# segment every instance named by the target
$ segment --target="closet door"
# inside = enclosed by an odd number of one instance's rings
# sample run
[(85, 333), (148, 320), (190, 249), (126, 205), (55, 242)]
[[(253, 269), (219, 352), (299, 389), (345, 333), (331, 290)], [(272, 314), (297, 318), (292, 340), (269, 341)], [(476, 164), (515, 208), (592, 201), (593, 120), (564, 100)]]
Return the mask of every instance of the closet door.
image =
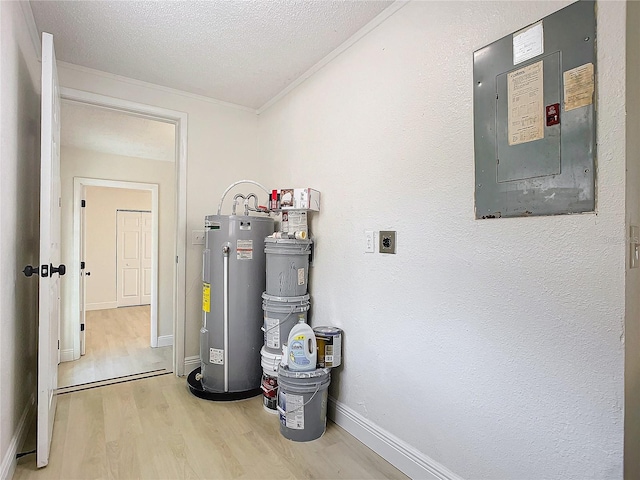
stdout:
[(141, 229), (141, 212), (117, 211), (117, 307), (141, 305), (141, 272), (142, 268)]

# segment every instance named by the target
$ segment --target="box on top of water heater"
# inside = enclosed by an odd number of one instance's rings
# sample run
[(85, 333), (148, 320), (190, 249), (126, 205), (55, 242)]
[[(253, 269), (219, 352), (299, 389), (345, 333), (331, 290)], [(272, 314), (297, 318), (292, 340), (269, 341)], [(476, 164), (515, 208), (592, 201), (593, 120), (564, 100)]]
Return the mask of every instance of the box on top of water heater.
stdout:
[(296, 188), (292, 189), (280, 189), (280, 208), (283, 210), (301, 210), (320, 211), (320, 192), (310, 188)]

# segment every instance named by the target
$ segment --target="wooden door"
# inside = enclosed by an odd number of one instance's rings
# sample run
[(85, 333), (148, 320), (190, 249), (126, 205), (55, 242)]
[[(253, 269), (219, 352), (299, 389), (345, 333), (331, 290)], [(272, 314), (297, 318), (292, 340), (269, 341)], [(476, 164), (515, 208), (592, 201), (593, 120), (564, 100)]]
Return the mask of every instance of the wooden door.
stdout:
[(141, 212), (119, 211), (117, 213), (117, 307), (141, 305), (141, 288), (142, 252), (141, 245), (142, 241), (141, 228)]
[(37, 467), (45, 467), (48, 462), (56, 408), (57, 370), (59, 359), (60, 276), (65, 274), (65, 266), (60, 264), (60, 128), (60, 98), (55, 55), (52, 34), (42, 33), (42, 83), (41, 106), (41, 152), (40, 227), (39, 303), (38, 352), (37, 445)]

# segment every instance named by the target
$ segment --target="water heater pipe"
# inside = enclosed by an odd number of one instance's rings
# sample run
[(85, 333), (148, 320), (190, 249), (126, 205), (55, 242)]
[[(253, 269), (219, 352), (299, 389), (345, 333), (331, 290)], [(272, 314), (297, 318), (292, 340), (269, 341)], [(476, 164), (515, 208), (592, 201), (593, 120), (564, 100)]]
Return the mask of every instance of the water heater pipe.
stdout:
[(229, 367), (228, 363), (229, 357), (229, 280), (229, 257), (230, 247), (228, 244), (223, 246), (222, 253), (223, 251), (223, 330), (224, 352), (224, 389), (225, 393), (229, 391)]
[(217, 215), (220, 215), (223, 202), (226, 196), (231, 189), (240, 184), (245, 183), (249, 183), (257, 186), (264, 190), (268, 197), (270, 193), (262, 184), (251, 180), (241, 180), (236, 182), (235, 182), (228, 187), (223, 194), (221, 198), (218, 206)]

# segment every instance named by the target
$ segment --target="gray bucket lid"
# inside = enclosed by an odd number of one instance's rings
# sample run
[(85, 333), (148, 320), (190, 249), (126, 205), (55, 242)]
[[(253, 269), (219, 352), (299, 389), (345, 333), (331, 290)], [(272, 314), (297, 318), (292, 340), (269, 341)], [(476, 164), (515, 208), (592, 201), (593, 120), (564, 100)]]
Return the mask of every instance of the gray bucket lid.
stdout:
[(308, 294), (301, 296), (284, 297), (269, 295), (265, 292), (262, 295), (263, 300), (266, 302), (290, 303), (293, 304), (304, 304), (309, 303), (310, 295)]
[(308, 371), (295, 371), (289, 370), (288, 366), (280, 365), (278, 369), (278, 375), (286, 378), (309, 379), (316, 379), (323, 380), (323, 377), (329, 376), (331, 369), (329, 368), (318, 368), (314, 370)]

